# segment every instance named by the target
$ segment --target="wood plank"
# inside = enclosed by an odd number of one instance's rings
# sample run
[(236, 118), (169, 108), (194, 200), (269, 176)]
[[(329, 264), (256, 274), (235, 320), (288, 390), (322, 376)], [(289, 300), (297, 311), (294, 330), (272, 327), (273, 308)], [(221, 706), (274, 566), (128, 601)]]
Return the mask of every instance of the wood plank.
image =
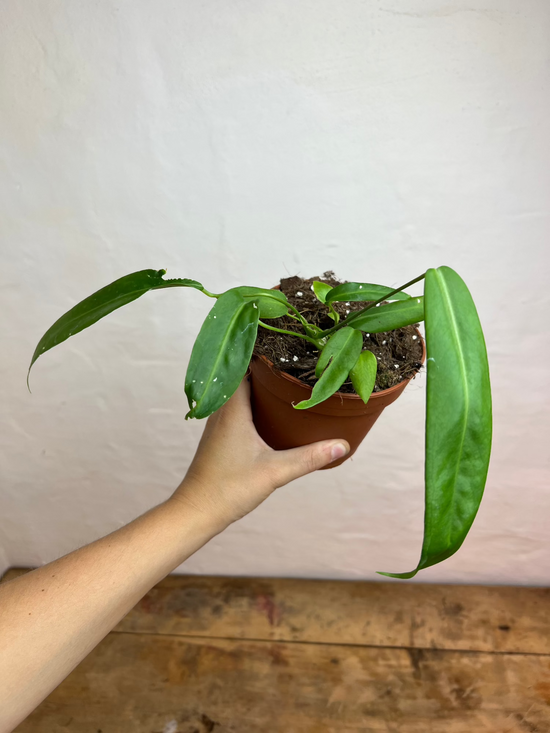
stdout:
[(550, 729), (550, 656), (519, 655), (367, 648), (295, 643), (186, 639), (171, 636), (111, 633), (47, 700), (17, 729), (17, 733), (200, 733), (265, 733), (339, 733), (350, 731), (385, 733), (506, 733), (548, 733)]
[(534, 653), (550, 653), (550, 589), (535, 588), (436, 585), (412, 583), (317, 581), (307, 580), (231, 578), (174, 575), (167, 578), (148, 593), (119, 625), (116, 630), (213, 637), (369, 645), (378, 646)]
[[(269, 579), (171, 575), (152, 589), (116, 627), (117, 631), (173, 634), (186, 636), (350, 644), (379, 646), (550, 654), (550, 589), (521, 587), (440, 585), (413, 583), (326, 581), (283, 579)], [(18, 576), (22, 571), (18, 569), (9, 572), (5, 579)]]

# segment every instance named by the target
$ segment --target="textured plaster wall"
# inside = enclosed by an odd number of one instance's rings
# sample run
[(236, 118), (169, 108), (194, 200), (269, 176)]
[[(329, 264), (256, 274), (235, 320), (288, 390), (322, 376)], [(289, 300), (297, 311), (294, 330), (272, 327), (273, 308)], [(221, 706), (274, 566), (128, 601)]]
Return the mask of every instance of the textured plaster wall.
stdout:
[[(166, 267), (170, 276), (191, 276), (215, 291), (240, 284), (270, 286), (288, 274), (314, 275), (332, 267), (340, 277), (399, 285), (430, 266), (451, 265), (467, 279), (486, 330), (494, 391), (494, 450), (486, 496), (473, 529), (459, 555), (421, 575), (423, 581), (549, 584), (550, 568), (548, 265), (550, 180), (549, 114), (550, 4), (545, 0), (326, 0), (134, 1), (75, 3), (53, 0), (3, 1), (0, 32), (1, 422), (0, 564), (30, 566), (46, 562), (122, 525), (170, 494), (192, 458), (203, 424), (185, 421), (184, 374), (193, 340), (211, 302), (195, 291), (174, 290), (150, 294), (42, 358), (33, 374), (33, 396), (26, 391), (25, 373), (33, 348), (45, 329), (77, 300), (121, 275), (138, 269)], [(405, 571), (415, 566), (420, 550), (423, 510), (422, 467), (425, 377), (420, 376), (384, 415), (355, 458), (339, 470), (319, 473), (280, 490), (257, 511), (218, 537), (181, 567), (181, 572), (373, 579), (375, 570)]]

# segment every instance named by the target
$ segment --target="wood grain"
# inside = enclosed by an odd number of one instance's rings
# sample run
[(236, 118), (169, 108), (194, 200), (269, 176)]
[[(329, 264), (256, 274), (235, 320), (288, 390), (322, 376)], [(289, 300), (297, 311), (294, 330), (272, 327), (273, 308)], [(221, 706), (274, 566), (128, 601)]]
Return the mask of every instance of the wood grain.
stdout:
[(170, 576), (152, 590), (118, 626), (117, 630), (228, 638), (257, 639), (399, 647), (478, 651), (496, 651), (550, 654), (550, 590), (537, 588), (432, 585), (415, 583), (306, 581), (298, 580), (217, 578), (194, 576)]
[[(174, 634), (183, 636), (292, 641), (453, 650), (550, 654), (550, 589), (525, 587), (438, 585), (397, 582), (362, 582), (240, 578), (171, 575), (153, 588), (114, 630), (138, 633)], [(4, 580), (9, 580), (27, 571), (15, 568), (7, 573)]]
[(351, 731), (395, 733), (499, 733), (512, 732), (547, 733), (550, 729), (550, 660), (542, 656), (367, 648), (297, 643), (186, 639), (167, 636), (116, 633), (109, 635), (31, 717), (17, 729), (17, 733), (164, 733), (202, 733), (209, 730), (218, 733), (336, 733)]
[[(500, 587), (430, 585), (415, 583), (378, 583), (185, 576), (170, 576), (150, 591), (115, 629), (18, 729), (17, 733), (241, 733), (347, 733), (550, 733), (550, 594), (547, 589)], [(25, 571), (13, 569), (3, 580), (13, 579)]]

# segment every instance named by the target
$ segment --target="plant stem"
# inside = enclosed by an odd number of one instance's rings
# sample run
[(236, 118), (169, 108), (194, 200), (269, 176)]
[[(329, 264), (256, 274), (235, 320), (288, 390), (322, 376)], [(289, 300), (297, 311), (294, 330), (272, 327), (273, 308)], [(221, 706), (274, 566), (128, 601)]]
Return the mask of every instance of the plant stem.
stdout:
[(365, 312), (383, 302), (396, 293), (401, 291), (425, 278), (426, 273), (423, 274), (401, 286), (391, 291), (377, 300), (373, 302), (364, 308), (349, 315), (340, 323), (328, 330), (323, 332), (323, 337), (329, 336), (344, 326), (351, 325), (352, 321), (365, 313)]
[(334, 317), (333, 319), (336, 325), (338, 324), (340, 320), (340, 316), (336, 310), (334, 308), (333, 303), (329, 303), (329, 313), (331, 313)]
[(313, 344), (318, 350), (322, 349), (324, 344), (320, 344), (319, 340), (314, 339), (300, 333), (277, 328), (269, 325), (265, 323), (260, 320), (258, 324), (267, 329), (284, 334), (298, 337), (306, 340)]
[(304, 326), (309, 325), (308, 322), (292, 304), (288, 303), (288, 304), (291, 309), (296, 315), (300, 321)]
[(209, 297), (216, 298), (216, 300), (222, 294), (214, 294), (210, 292), (204, 288), (202, 288), (201, 292), (202, 292)]
[[(275, 300), (279, 303), (285, 302), (275, 296), (265, 292), (260, 295), (254, 293), (252, 294), (243, 294), (243, 298), (256, 298), (260, 297), (265, 298), (269, 298)], [(287, 301), (286, 305), (297, 315), (295, 316), (290, 316), (301, 322), (305, 326), (309, 326), (308, 322), (292, 304)]]

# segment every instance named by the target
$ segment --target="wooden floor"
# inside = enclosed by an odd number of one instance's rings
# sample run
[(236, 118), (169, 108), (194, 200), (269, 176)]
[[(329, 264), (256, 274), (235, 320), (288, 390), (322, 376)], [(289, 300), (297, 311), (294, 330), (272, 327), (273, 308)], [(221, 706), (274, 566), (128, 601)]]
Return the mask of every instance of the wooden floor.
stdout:
[(351, 731), (365, 733), (546, 733), (550, 732), (550, 590), (506, 587), (446, 586), (399, 583), (368, 583), (172, 576), (156, 586), (49, 698), (17, 729), (17, 733), (335, 733)]

